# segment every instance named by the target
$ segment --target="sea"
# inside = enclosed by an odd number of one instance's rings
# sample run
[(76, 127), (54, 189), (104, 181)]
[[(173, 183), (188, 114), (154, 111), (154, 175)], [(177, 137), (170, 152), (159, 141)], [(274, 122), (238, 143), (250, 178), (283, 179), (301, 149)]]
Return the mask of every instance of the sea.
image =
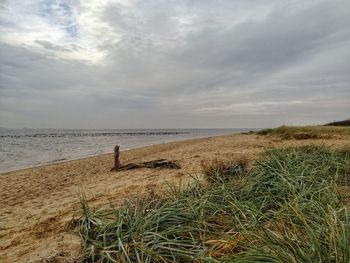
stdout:
[(175, 141), (229, 134), (235, 134), (245, 132), (252, 129), (151, 129), (12, 129), (0, 128), (0, 173), (21, 169), (71, 160), (108, 153), (112, 153), (115, 145), (119, 145), (121, 150), (125, 150), (135, 148)]

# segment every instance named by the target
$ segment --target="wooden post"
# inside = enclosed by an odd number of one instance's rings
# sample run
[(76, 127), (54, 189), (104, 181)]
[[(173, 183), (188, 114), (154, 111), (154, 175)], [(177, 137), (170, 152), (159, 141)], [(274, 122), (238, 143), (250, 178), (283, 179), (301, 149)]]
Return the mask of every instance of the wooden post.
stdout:
[(120, 166), (120, 160), (119, 147), (120, 149), (119, 145), (116, 145), (114, 148), (114, 167), (115, 171), (119, 171), (118, 170)]

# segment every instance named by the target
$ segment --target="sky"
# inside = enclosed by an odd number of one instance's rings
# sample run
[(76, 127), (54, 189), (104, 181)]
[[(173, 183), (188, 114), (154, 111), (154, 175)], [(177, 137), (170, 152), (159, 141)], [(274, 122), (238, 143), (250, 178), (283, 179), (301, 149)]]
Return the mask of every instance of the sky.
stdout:
[(283, 124), (292, 125), (317, 124), (350, 118), (350, 0), (200, 0), (122, 0), (0, 0), (0, 126), (16, 128), (251, 128), (275, 127)]

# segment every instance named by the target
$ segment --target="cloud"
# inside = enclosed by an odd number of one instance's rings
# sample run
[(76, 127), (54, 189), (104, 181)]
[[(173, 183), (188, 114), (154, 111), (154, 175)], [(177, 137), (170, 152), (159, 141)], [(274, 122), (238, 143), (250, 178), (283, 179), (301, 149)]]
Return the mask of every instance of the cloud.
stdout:
[(6, 1), (1, 8), (0, 31), (1, 35), (0, 122), (2, 126), (23, 127), (109, 127), (113, 128), (164, 127), (264, 127), (288, 123), (298, 124), (311, 123), (320, 123), (349, 117), (350, 107), (350, 51), (348, 47), (350, 43), (350, 2), (345, 0), (279, 1), (270, 0), (232, 1), (159, 1), (117, 1), (109, 0), (99, 1), (57, 0), (27, 1)]

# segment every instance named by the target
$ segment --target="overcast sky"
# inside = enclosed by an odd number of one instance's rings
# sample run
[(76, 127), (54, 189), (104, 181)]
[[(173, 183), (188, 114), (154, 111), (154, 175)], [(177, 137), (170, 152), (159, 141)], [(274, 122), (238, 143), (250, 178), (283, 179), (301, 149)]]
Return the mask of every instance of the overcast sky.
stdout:
[(0, 87), (0, 126), (6, 127), (57, 128), (168, 128), (269, 127), (284, 124), (316, 124), (350, 117), (350, 0), (187, 0), (131, 0), (127, 1), (101, 0), (0, 0), (0, 50), (1, 54)]

